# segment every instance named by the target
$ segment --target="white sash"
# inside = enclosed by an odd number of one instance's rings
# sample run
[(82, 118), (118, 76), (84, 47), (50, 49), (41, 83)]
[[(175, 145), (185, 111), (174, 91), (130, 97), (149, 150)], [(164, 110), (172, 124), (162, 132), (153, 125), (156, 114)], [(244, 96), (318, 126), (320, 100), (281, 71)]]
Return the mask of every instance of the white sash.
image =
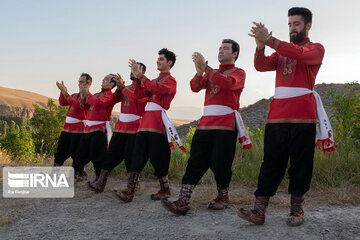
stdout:
[(151, 102), (149, 102), (146, 108), (146, 111), (156, 111), (160, 110), (161, 112), (162, 120), (166, 130), (166, 133), (170, 147), (173, 147), (172, 143), (172, 139), (175, 141), (181, 150), (186, 151), (186, 149), (184, 148), (176, 129), (172, 123), (171, 122), (166, 113), (165, 109), (164, 109), (159, 105), (155, 103)]
[(83, 123), (85, 127), (85, 121), (83, 120), (79, 120), (79, 119), (68, 116), (66, 116), (65, 122), (69, 124), (80, 123), (78, 122), (83, 122)]
[(250, 138), (248, 135), (247, 131), (240, 114), (237, 110), (233, 110), (233, 109), (227, 106), (221, 105), (206, 105), (208, 106), (204, 106), (204, 109), (203, 116), (217, 116), (226, 115), (231, 113), (235, 113), (235, 117), (239, 142), (243, 145), (243, 149), (250, 149), (252, 145)]
[(317, 135), (317, 139), (322, 142), (327, 144), (323, 144), (323, 150), (325, 151), (333, 148), (334, 146), (333, 133), (332, 129), (331, 124), (323, 106), (320, 95), (316, 91), (305, 88), (291, 87), (276, 87), (275, 92), (274, 99), (280, 99), (296, 97), (312, 93), (316, 100), (316, 107), (317, 115), (319, 122), (319, 131)]
[(107, 138), (108, 144), (109, 144), (111, 137), (111, 132), (112, 134), (111, 130), (110, 123), (109, 121), (94, 121), (86, 120), (85, 123), (87, 126), (91, 126), (98, 125), (105, 123), (106, 125)]
[(119, 118), (120, 121), (123, 122), (131, 122), (135, 121), (139, 119), (141, 119), (141, 117), (137, 115), (134, 114), (120, 113)]

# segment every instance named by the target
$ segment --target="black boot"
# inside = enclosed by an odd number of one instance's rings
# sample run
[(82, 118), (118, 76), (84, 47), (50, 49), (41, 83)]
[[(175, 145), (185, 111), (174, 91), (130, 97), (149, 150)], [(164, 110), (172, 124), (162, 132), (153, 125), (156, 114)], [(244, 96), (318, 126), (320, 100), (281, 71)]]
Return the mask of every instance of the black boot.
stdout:
[(265, 221), (265, 215), (266, 209), (268, 205), (270, 197), (262, 196), (257, 196), (255, 201), (254, 208), (255, 209), (248, 210), (241, 208), (238, 212), (238, 216), (242, 218), (247, 221), (251, 222), (257, 225), (263, 225)]
[(303, 224), (305, 220), (304, 217), (304, 213), (303, 209), (302, 204), (304, 200), (304, 197), (300, 195), (301, 196), (297, 196), (292, 194), (291, 197), (291, 210), (286, 222), (288, 226), (299, 226)]
[(151, 199), (154, 200), (161, 200), (162, 198), (166, 198), (170, 197), (170, 191), (168, 178), (167, 174), (165, 177), (159, 178), (160, 188), (160, 189), (157, 193), (153, 194), (151, 194)]
[(107, 179), (109, 175), (109, 171), (105, 170), (102, 169), (99, 175), (99, 177), (96, 181), (92, 183), (88, 183), (88, 186), (93, 190), (95, 190), (95, 192), (99, 193), (103, 192), (106, 185)]
[(139, 173), (133, 172), (131, 172), (128, 180), (127, 189), (120, 191), (114, 190), (114, 192), (118, 198), (119, 197), (122, 201), (126, 202), (130, 202), (133, 200), (135, 192), (136, 184), (138, 180), (139, 176)]
[(227, 208), (229, 202), (228, 189), (229, 188), (225, 188), (223, 189), (217, 188), (218, 192), (218, 196), (208, 205), (208, 208), (212, 210), (222, 210), (226, 208)]
[(174, 201), (169, 201), (166, 197), (161, 200), (164, 207), (168, 210), (176, 214), (177, 215), (186, 215), (186, 214), (190, 208), (189, 203), (190, 205), (190, 200), (192, 192), (195, 186), (187, 184), (183, 184), (181, 187), (179, 196), (178, 200)]

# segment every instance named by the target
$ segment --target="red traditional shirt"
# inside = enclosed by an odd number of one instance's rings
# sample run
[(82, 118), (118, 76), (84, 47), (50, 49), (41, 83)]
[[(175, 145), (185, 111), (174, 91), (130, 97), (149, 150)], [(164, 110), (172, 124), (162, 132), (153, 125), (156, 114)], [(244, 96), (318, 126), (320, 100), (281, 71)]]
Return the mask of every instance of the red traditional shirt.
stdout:
[[(133, 82), (131, 85), (127, 86), (121, 90), (116, 90), (113, 96), (120, 96), (115, 99), (121, 101), (121, 114), (132, 114), (136, 115), (140, 117), (144, 114), (146, 104), (149, 99), (145, 90), (139, 88), (141, 87)], [(128, 133), (132, 134), (137, 132), (140, 124), (140, 119), (135, 121), (127, 122), (123, 122), (118, 119), (115, 126), (114, 132), (119, 132)], [(138, 97), (135, 93), (136, 90), (138, 93)]]
[[(153, 80), (149, 80), (146, 76), (142, 75), (139, 78), (141, 82), (141, 88), (145, 89), (149, 97), (149, 102), (155, 103), (159, 105), (166, 110), (168, 110), (173, 99), (176, 93), (176, 87), (177, 83), (175, 79), (171, 76), (169, 72), (162, 72), (157, 79)], [(161, 115), (161, 111), (145, 111), (142, 119), (140, 122), (139, 131), (150, 131), (154, 132), (165, 133), (164, 126)], [(141, 99), (140, 91), (135, 91), (136, 95), (138, 95)]]
[[(86, 104), (88, 105), (89, 109), (86, 116), (86, 120), (89, 121), (110, 121), (112, 109), (116, 102), (114, 98), (112, 98), (113, 93), (112, 93), (111, 89), (106, 89), (102, 88), (101, 92), (97, 93), (93, 95), (89, 94), (86, 98)], [(90, 126), (86, 126), (85, 130), (86, 132), (101, 131), (105, 131), (106, 127), (106, 123), (101, 123), (101, 124)]]
[[(204, 105), (224, 105), (229, 107), (234, 110), (239, 110), (239, 103), (240, 95), (244, 87), (245, 79), (245, 71), (239, 68), (236, 68), (234, 64), (228, 64), (226, 65), (220, 65), (218, 70), (214, 69), (208, 68), (205, 75), (201, 78), (199, 78), (195, 75), (193, 79), (190, 81), (190, 85), (193, 92), (198, 92), (203, 89), (206, 89)], [(198, 124), (198, 129), (219, 129), (234, 130), (235, 126), (234, 122), (235, 118), (234, 112), (229, 114), (217, 116), (202, 116)]]
[[(66, 116), (69, 117), (75, 118), (79, 120), (85, 120), (86, 113), (86, 109), (83, 109), (81, 106), (80, 94), (76, 93), (71, 95), (67, 94), (65, 97), (62, 93), (60, 93), (59, 100), (59, 104), (62, 106), (69, 106)], [(63, 131), (67, 132), (76, 133), (83, 133), (85, 129), (84, 127), (84, 123), (83, 122), (73, 123), (69, 123), (65, 122), (64, 126)]]
[[(255, 68), (259, 71), (271, 71), (276, 70), (276, 87), (290, 87), (305, 88), (313, 90), (316, 76), (320, 68), (325, 51), (323, 46), (318, 43), (313, 43), (307, 38), (297, 44), (280, 41), (274, 37), (270, 37), (266, 44), (277, 51), (270, 56), (264, 56), (264, 49), (256, 51), (254, 61)], [(301, 96), (282, 99), (274, 99), (271, 101), (267, 120), (267, 123), (317, 123), (316, 106), (316, 101), (312, 93)]]

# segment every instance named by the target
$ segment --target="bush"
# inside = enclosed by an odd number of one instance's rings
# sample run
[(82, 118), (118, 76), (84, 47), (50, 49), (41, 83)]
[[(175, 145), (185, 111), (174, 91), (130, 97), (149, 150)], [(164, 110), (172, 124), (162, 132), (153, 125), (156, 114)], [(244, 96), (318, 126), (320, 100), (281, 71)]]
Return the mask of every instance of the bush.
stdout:
[(8, 134), (4, 137), (0, 139), (0, 146), (2, 150), (6, 150), (7, 153), (11, 156), (12, 160), (17, 161), (19, 161), (29, 159), (33, 157), (35, 152), (35, 148), (34, 143), (32, 138), (32, 134), (30, 129), (29, 126), (24, 126), (18, 131), (20, 132), (13, 132)]

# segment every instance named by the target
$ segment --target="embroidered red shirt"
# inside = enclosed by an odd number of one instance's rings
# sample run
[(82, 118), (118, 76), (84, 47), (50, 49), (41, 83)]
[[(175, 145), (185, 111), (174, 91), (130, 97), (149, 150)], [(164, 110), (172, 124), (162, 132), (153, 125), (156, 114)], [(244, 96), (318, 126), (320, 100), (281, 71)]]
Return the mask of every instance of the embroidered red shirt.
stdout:
[[(79, 120), (85, 120), (86, 113), (86, 109), (82, 108), (81, 105), (80, 93), (75, 93), (71, 95), (69, 95), (69, 94), (65, 96), (61, 93), (60, 92), (59, 100), (59, 104), (62, 106), (69, 106), (66, 116), (78, 119)], [(85, 128), (84, 129), (84, 124), (83, 122), (75, 123), (67, 123), (65, 122), (64, 126), (63, 131), (67, 132), (80, 133), (84, 132)]]
[[(170, 76), (170, 72), (162, 72), (157, 79), (153, 80), (149, 79), (143, 75), (139, 78), (141, 82), (141, 88), (145, 89), (149, 98), (149, 102), (153, 102), (159, 105), (167, 111), (170, 107), (171, 102), (176, 94), (176, 89), (177, 83), (174, 77)], [(152, 131), (156, 132), (165, 133), (161, 115), (161, 111), (145, 111), (142, 119), (140, 122), (139, 131)], [(140, 91), (135, 91), (137, 95), (141, 98), (140, 94), (139, 96)]]
[[(113, 93), (112, 93), (111, 89), (106, 89), (102, 88), (101, 92), (97, 93), (93, 95), (89, 94), (86, 98), (86, 104), (85, 108), (89, 107), (89, 109), (86, 116), (86, 120), (89, 121), (110, 121), (112, 109), (116, 102), (114, 98), (112, 98)], [(106, 127), (106, 123), (102, 123), (97, 125), (91, 126), (86, 126), (85, 130), (86, 132), (101, 131), (105, 131)]]
[[(245, 71), (240, 68), (236, 68), (234, 64), (229, 64), (225, 65), (220, 65), (218, 71), (217, 69), (213, 70), (209, 67), (206, 73), (201, 79), (196, 76), (190, 81), (190, 86), (193, 92), (198, 92), (203, 89), (206, 89), (204, 105), (224, 105), (229, 107), (234, 110), (239, 110), (239, 101), (242, 90), (243, 90), (246, 76)], [(234, 129), (235, 113), (218, 116), (202, 116), (198, 124), (198, 128), (210, 129)]]
[[(255, 53), (254, 63), (256, 70), (263, 72), (276, 70), (276, 87), (290, 87), (305, 88), (313, 90), (316, 76), (320, 68), (325, 51), (323, 46), (318, 43), (313, 43), (307, 38), (297, 44), (280, 41), (274, 37), (270, 37), (266, 44), (277, 51), (270, 56), (264, 56), (264, 49)], [(307, 94), (305, 95), (291, 98), (281, 99), (274, 99), (271, 101), (267, 120), (267, 123), (289, 122), (298, 123), (317, 123), (316, 106), (316, 102), (313, 94)]]
[[(121, 90), (116, 90), (113, 95), (117, 102), (121, 101), (121, 114), (133, 114), (141, 117), (144, 113), (146, 104), (149, 99), (144, 89), (140, 89), (140, 86), (133, 82), (131, 85), (127, 86)], [(132, 133), (136, 133), (139, 127), (140, 123), (140, 119), (130, 122), (123, 122), (118, 119), (115, 126), (114, 131), (115, 132)], [(137, 91), (138, 95), (135, 94), (135, 91)]]

